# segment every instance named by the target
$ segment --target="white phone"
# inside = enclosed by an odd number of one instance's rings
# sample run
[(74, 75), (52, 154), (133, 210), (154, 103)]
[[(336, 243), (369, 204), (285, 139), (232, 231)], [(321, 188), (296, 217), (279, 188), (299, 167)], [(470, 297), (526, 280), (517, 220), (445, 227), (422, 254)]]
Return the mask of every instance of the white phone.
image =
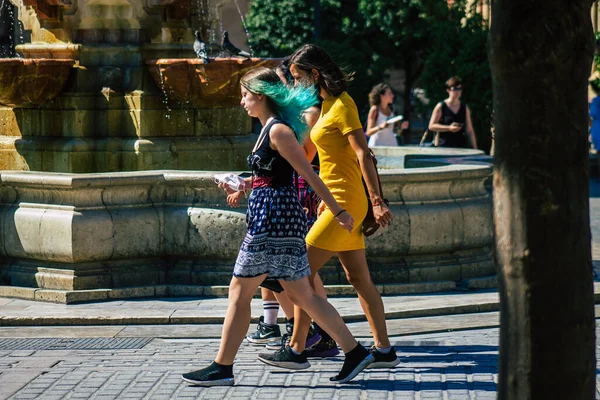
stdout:
[(224, 173), (222, 174), (216, 174), (213, 176), (215, 183), (223, 183), (227, 185), (231, 189), (235, 191), (244, 191), (246, 184), (244, 179), (237, 175), (232, 173)]
[(392, 124), (399, 121), (403, 120), (403, 116), (402, 115), (398, 115), (396, 116), (391, 118), (386, 121), (388, 124)]

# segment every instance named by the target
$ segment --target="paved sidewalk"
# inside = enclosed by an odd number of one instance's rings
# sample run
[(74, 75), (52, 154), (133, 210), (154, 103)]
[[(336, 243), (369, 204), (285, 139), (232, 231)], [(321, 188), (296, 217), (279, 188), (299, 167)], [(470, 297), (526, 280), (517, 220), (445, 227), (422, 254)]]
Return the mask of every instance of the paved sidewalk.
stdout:
[(328, 381), (341, 367), (343, 357), (311, 360), (312, 367), (307, 370), (292, 372), (264, 365), (256, 360), (256, 356), (263, 348), (246, 344), (242, 345), (234, 366), (236, 385), (232, 387), (201, 388), (190, 386), (180, 379), (180, 374), (208, 364), (217, 352), (218, 340), (154, 339), (143, 348), (130, 350), (76, 350), (0, 351), (0, 398), (21, 399), (196, 399), (404, 399), (437, 399), (441, 400), (496, 399), (498, 343), (498, 329), (482, 329), (471, 331), (410, 336), (394, 343), (403, 362), (395, 369), (367, 370), (349, 384), (339, 385)]
[[(389, 332), (403, 362), (395, 369), (369, 370), (347, 385), (332, 384), (328, 379), (340, 369), (344, 357), (311, 360), (312, 366), (309, 370), (291, 372), (264, 365), (256, 360), (257, 353), (264, 351), (263, 347), (243, 343), (234, 366), (236, 385), (229, 388), (202, 388), (190, 386), (180, 379), (180, 374), (207, 365), (214, 357), (218, 348), (222, 321), (227, 304), (226, 299), (157, 298), (64, 305), (0, 298), (0, 399), (231, 399), (419, 399), (496, 399), (498, 343), (498, 295), (493, 290), (384, 297)], [(356, 298), (332, 298), (331, 301), (349, 323), (350, 330), (366, 345), (370, 345), (370, 330)], [(593, 182), (590, 201), (592, 234), (592, 255), (596, 280), (600, 281), (600, 184)], [(252, 314), (256, 317), (262, 313), (260, 299), (252, 302)], [(595, 282), (596, 301), (600, 301), (600, 283)], [(600, 305), (596, 305), (596, 318), (600, 317)], [(596, 336), (600, 338), (600, 329), (597, 324)], [(599, 345), (595, 353), (600, 356)]]
[[(107, 301), (68, 305), (7, 298), (0, 298), (0, 326), (78, 325), (135, 324), (195, 324), (199, 323), (222, 324), (227, 307), (227, 298), (176, 298), (170, 297)], [(396, 318), (494, 311), (498, 310), (498, 293), (494, 290), (484, 290), (475, 292), (456, 292), (429, 294), (390, 296), (383, 297), (387, 318)], [(356, 296), (348, 298), (330, 298), (331, 302), (347, 322), (365, 321), (364, 313)], [(262, 314), (262, 303), (260, 299), (252, 299), (252, 313), (257, 323), (257, 317)], [(600, 298), (600, 283), (598, 283), (597, 290)]]

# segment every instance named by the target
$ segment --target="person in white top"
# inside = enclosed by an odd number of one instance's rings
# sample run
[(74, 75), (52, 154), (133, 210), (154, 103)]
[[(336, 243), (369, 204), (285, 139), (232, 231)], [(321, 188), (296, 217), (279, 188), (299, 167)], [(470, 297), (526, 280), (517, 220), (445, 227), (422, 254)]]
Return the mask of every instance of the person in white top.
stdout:
[[(398, 146), (392, 125), (387, 122), (390, 118), (394, 117), (394, 113), (391, 108), (394, 98), (394, 93), (387, 84), (381, 83), (374, 86), (369, 95), (369, 99), (371, 107), (368, 116), (366, 134), (368, 137), (368, 144), (370, 147), (375, 146)], [(408, 121), (404, 121), (401, 126), (401, 130), (408, 128)]]

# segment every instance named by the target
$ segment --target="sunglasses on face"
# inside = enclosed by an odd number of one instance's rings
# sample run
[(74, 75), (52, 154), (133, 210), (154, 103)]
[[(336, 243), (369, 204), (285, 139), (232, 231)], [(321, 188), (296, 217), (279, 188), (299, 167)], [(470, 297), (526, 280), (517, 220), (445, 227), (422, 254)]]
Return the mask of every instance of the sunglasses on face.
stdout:
[(452, 86), (448, 88), (448, 90), (453, 91), (460, 91), (464, 88), (461, 86)]

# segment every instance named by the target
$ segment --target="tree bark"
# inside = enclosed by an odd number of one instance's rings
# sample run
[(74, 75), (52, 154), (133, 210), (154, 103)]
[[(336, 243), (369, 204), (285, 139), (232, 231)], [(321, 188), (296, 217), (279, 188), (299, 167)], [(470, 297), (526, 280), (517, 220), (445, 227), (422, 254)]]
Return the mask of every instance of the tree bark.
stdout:
[(588, 116), (587, 83), (592, 62), (594, 42), (590, 14), (591, 0), (492, 0), (492, 22), (490, 34), (489, 52), (493, 81), (495, 117), (494, 204), (497, 258), (501, 305), (501, 316), (498, 399), (595, 399), (595, 342), (593, 284), (590, 240), (587, 120)]

